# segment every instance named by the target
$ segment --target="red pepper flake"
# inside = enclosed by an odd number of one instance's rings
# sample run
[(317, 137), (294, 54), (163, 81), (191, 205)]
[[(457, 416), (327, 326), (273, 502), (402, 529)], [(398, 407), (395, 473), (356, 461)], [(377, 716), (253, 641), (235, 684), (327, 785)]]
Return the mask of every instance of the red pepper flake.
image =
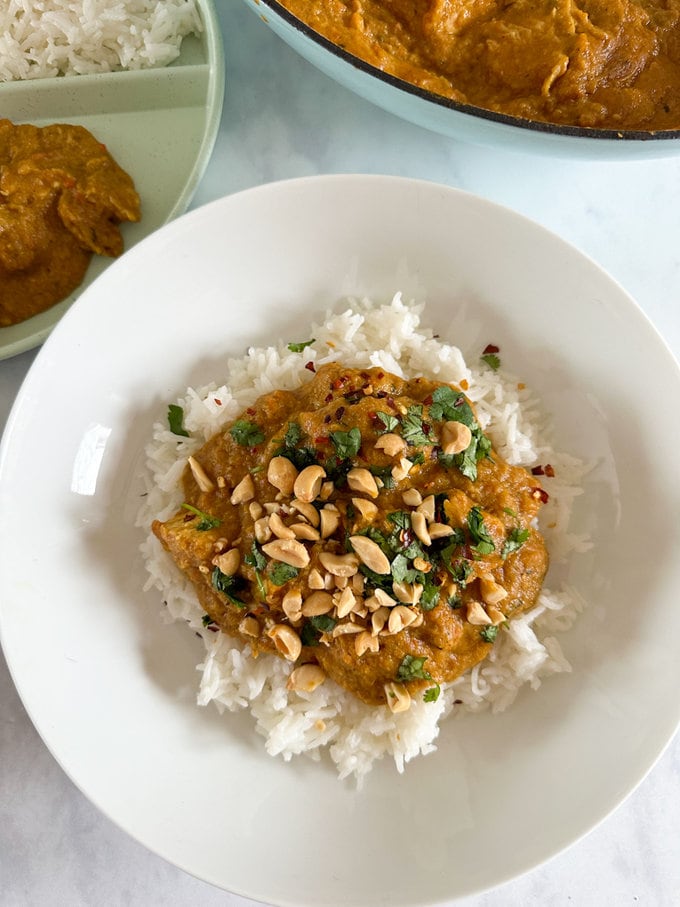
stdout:
[(343, 406), (339, 406), (335, 413), (335, 420), (340, 421), (345, 411), (345, 407)]
[(345, 384), (348, 379), (347, 376), (341, 376), (333, 380), (332, 385), (333, 389), (337, 390), (341, 388)]
[(327, 424), (331, 422), (331, 416), (332, 415), (328, 414), (324, 417), (324, 423)]
[(545, 474), (544, 469), (541, 465), (534, 466), (531, 470), (532, 475), (536, 475), (538, 476), (543, 475)]
[(251, 407), (250, 407), (246, 409), (246, 413), (250, 415), (255, 415), (256, 411), (256, 410)]
[(499, 346), (492, 344), (488, 344), (483, 351), (483, 354), (497, 354), (500, 350)]
[(460, 386), (462, 390), (468, 390), (469, 388), (469, 384), (467, 380), (463, 378), (460, 382)]
[(317, 445), (325, 444), (329, 443), (329, 441), (328, 437), (322, 436), (318, 436), (314, 438), (314, 443)]
[(326, 396), (325, 401), (325, 403), (330, 403), (333, 399), (334, 396), (332, 392), (331, 392)]
[(377, 378), (380, 380), (385, 377), (385, 373), (381, 371), (377, 373)]
[(549, 495), (544, 489), (540, 488), (534, 488), (531, 493), (534, 498), (541, 501), (543, 504), (547, 503), (549, 499)]
[(433, 401), (433, 398), (431, 394), (424, 398), (423, 403), (425, 405), (431, 405)]
[(315, 372), (315, 366), (314, 362), (310, 360), (306, 363), (304, 367), (308, 370), (312, 372)]
[(218, 398), (214, 398), (214, 403), (215, 401), (216, 405), (221, 406), (222, 404), (222, 400)]
[(546, 476), (550, 477), (554, 477), (555, 473), (554, 468), (550, 465), (552, 464), (546, 464), (544, 468), (545, 474)]

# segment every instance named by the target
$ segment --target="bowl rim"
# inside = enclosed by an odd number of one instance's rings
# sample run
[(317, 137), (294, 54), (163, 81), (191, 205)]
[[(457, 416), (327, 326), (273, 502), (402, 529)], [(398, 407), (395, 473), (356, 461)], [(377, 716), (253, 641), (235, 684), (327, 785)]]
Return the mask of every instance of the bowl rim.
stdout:
[(454, 111), (461, 114), (537, 133), (617, 142), (646, 141), (644, 142), (680, 140), (680, 128), (671, 130), (621, 130), (567, 125), (527, 119), (486, 109), (475, 105), (459, 102), (415, 85), (384, 71), (349, 52), (326, 38), (292, 13), (277, 0), (253, 0), (258, 7), (267, 7), (303, 36), (332, 54), (343, 62), (388, 85), (438, 107)]

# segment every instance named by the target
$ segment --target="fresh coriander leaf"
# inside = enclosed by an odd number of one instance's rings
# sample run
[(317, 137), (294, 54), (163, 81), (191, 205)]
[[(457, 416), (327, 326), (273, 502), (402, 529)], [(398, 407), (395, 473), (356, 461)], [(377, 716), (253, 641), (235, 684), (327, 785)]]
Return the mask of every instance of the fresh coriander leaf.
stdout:
[(311, 340), (300, 342), (293, 342), (288, 344), (287, 347), (290, 352), (301, 352), (315, 342), (315, 338), (309, 339)]
[(221, 524), (221, 520), (208, 514), (185, 502), (180, 506), (190, 512), (201, 518), (195, 528), (199, 531), (206, 531), (217, 527)]
[(479, 630), (480, 635), (485, 641), (490, 643), (494, 642), (498, 634), (498, 626), (488, 625)]
[(356, 455), (360, 448), (362, 440), (361, 433), (359, 429), (355, 427), (348, 431), (339, 431), (331, 432), (329, 436), (334, 446), (337, 456), (342, 459), (348, 459)]
[(206, 613), (202, 617), (202, 623), (203, 627), (207, 627), (216, 623), (210, 615)]
[(492, 553), (495, 549), (495, 545), (484, 523), (481, 509), (475, 505), (469, 512), (467, 518), (467, 522), (469, 531), (474, 544), (471, 549), (480, 555), (486, 555)]
[(250, 552), (244, 556), (244, 563), (254, 568), (259, 592), (262, 600), (266, 600), (266, 589), (262, 578), (261, 573), (267, 566), (267, 560), (260, 550), (255, 540), (253, 540)]
[(423, 585), (423, 591), (419, 603), (421, 610), (426, 611), (430, 611), (438, 604), (440, 596), (439, 588), (431, 582), (426, 581)]
[(408, 560), (403, 554), (397, 554), (391, 562), (391, 574), (394, 582), (408, 582), (411, 572)]
[(298, 423), (294, 422), (289, 422), (284, 438), (284, 443), (286, 447), (294, 447), (304, 438), (304, 433)]
[(370, 473), (382, 481), (384, 489), (389, 490), (393, 489), (396, 483), (391, 473), (392, 466), (381, 467), (374, 465), (369, 466)]
[(376, 417), (382, 422), (383, 427), (380, 431), (382, 433), (393, 432), (400, 425), (400, 420), (393, 415), (381, 411), (376, 413)]
[(500, 366), (500, 360), (498, 356), (494, 353), (488, 353), (480, 356), (481, 361), (485, 362), (492, 370), (496, 371)]
[(232, 438), (240, 445), (248, 447), (256, 446), (264, 441), (265, 437), (260, 427), (255, 423), (248, 420), (240, 419), (235, 422), (230, 431)]
[(317, 615), (306, 620), (301, 629), (300, 634), (301, 641), (304, 646), (318, 646), (320, 637), (323, 632), (331, 632), (336, 625), (336, 621), (328, 615)]
[(529, 536), (529, 529), (520, 529), (518, 526), (509, 531), (502, 549), (501, 556), (503, 560), (511, 553), (517, 550), (525, 543)]
[(333, 630), (336, 625), (337, 621), (328, 615), (318, 615), (310, 618), (309, 620), (314, 628), (322, 632), (329, 632)]
[(451, 574), (454, 580), (461, 588), (465, 588), (473, 572), (472, 565), (468, 559), (461, 558), (455, 562), (452, 566)]
[(174, 404), (169, 404), (167, 417), (170, 431), (176, 435), (180, 436), (189, 437), (189, 433), (184, 429), (183, 424), (184, 411), (181, 406)]
[(441, 689), (440, 685), (437, 683), (436, 685), (425, 690), (423, 697), (423, 701), (428, 702), (433, 702), (437, 701), (440, 695)]
[(398, 681), (405, 682), (417, 679), (431, 680), (432, 678), (428, 671), (424, 670), (423, 666), (428, 657), (422, 656), (405, 655), (398, 668), (396, 678)]
[(466, 450), (458, 454), (446, 455), (440, 450), (438, 454), (438, 461), (447, 468), (457, 467), (464, 476), (473, 481), (477, 480), (477, 464), (479, 460), (489, 456), (491, 443), (478, 427), (473, 432), (471, 441)]
[(431, 443), (424, 430), (424, 424), (422, 418), (423, 405), (419, 404), (412, 404), (408, 409), (402, 421), (402, 436), (407, 443), (412, 446), (419, 446), (426, 445)]
[(269, 577), (274, 585), (281, 586), (297, 576), (299, 571), (297, 568), (282, 562), (277, 562), (270, 568)]
[(250, 552), (244, 556), (244, 562), (255, 569), (260, 571), (265, 569), (267, 565), (267, 560), (266, 558), (259, 548), (256, 541), (253, 540)]
[(398, 530), (411, 529), (411, 519), (409, 511), (395, 511), (387, 514), (387, 518)]
[(429, 416), (436, 421), (457, 421), (463, 423), (472, 430), (478, 425), (472, 409), (463, 393), (446, 386), (440, 386), (434, 392), (432, 396), (433, 401), (429, 408)]
[(240, 608), (245, 608), (246, 604), (243, 600), (237, 597), (234, 593), (239, 592), (244, 588), (245, 582), (243, 578), (237, 575), (232, 576), (225, 574), (216, 566), (211, 574), (211, 581), (214, 588), (223, 594), (234, 604)]

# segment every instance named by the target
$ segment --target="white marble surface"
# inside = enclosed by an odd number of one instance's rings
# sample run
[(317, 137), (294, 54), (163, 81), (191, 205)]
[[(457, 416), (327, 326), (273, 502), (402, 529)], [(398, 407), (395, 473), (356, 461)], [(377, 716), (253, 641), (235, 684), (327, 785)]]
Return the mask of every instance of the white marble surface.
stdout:
[[(303, 62), (238, 1), (220, 4), (227, 63), (227, 88), (222, 124), (215, 152), (193, 205), (264, 182), (304, 175), (333, 172), (387, 173), (425, 178), (459, 187), (516, 209), (555, 231), (600, 263), (635, 297), (675, 353), (680, 358), (680, 159), (618, 164), (571, 163), (463, 145), (406, 124), (351, 95)], [(202, 883), (169, 865), (127, 837), (81, 795), (47, 751), (22, 708), (4, 664), (0, 658), (0, 904), (4, 907), (32, 905), (132, 905), (140, 907), (187, 905), (245, 907), (250, 902)], [(662, 907), (680, 904), (680, 739), (676, 737), (638, 789), (593, 832), (542, 867), (494, 891), (456, 903), (467, 907), (643, 905)], [(35, 354), (27, 353), (0, 364), (0, 428), (4, 423), (16, 392)]]

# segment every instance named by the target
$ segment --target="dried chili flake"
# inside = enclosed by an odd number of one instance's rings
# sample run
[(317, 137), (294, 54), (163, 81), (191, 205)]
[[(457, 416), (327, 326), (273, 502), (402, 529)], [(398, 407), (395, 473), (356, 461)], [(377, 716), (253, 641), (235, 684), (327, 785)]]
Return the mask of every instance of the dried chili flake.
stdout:
[(540, 488), (534, 488), (531, 493), (534, 498), (541, 501), (543, 504), (547, 503), (549, 499), (549, 495), (544, 489)]
[(492, 344), (487, 344), (483, 351), (483, 354), (497, 354), (500, 350), (499, 346)]
[(314, 362), (310, 360), (306, 363), (304, 367), (308, 370), (312, 372), (316, 371)]

